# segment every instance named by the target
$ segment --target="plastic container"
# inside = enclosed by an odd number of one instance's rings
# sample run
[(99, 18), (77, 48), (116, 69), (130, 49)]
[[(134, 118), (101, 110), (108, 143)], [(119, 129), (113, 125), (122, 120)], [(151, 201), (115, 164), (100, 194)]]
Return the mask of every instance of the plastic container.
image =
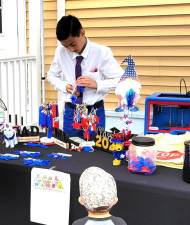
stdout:
[(156, 151), (154, 147), (155, 144), (155, 140), (153, 138), (141, 136), (137, 136), (133, 138), (132, 141), (131, 145), (129, 146), (128, 161), (128, 170), (133, 173), (144, 174), (152, 174), (156, 169)]
[(183, 180), (188, 183), (190, 183), (190, 141), (186, 141), (184, 142), (185, 148), (184, 158), (183, 171)]

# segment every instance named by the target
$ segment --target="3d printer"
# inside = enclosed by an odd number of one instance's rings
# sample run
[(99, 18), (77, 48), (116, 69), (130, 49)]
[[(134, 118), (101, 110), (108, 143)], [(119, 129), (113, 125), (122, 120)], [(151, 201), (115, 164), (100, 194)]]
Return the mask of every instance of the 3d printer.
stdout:
[(156, 93), (152, 95), (145, 98), (145, 113), (144, 132), (145, 134), (150, 133), (161, 133), (159, 132), (166, 133), (170, 133), (177, 130), (180, 131), (190, 131), (190, 95), (188, 94), (166, 93)]

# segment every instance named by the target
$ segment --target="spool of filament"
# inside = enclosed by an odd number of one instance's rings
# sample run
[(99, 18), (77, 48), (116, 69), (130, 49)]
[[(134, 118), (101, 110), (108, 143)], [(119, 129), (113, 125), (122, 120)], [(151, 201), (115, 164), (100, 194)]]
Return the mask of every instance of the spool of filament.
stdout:
[(183, 172), (183, 180), (188, 183), (190, 183), (190, 141), (186, 141), (184, 142), (185, 148), (184, 157)]

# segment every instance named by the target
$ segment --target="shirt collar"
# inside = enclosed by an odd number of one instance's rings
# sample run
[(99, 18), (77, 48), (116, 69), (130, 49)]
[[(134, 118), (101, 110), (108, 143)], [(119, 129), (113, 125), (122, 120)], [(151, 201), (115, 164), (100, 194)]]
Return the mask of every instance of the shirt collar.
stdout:
[[(87, 42), (85, 47), (81, 55), (82, 56), (84, 57), (82, 58), (87, 58), (89, 50), (90, 42), (90, 41), (87, 37)], [(79, 54), (74, 52), (72, 54), (72, 58), (75, 59), (78, 55), (79, 57)]]

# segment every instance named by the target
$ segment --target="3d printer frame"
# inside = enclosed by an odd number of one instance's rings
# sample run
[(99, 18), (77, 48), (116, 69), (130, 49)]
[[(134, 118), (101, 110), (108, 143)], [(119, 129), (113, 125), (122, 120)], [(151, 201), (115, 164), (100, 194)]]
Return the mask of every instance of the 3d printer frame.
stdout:
[(184, 95), (186, 94), (166, 93), (156, 93), (147, 97), (145, 100), (145, 113), (144, 128), (144, 132), (145, 134), (152, 133), (169, 133), (176, 130), (185, 131), (190, 131), (190, 96)]

